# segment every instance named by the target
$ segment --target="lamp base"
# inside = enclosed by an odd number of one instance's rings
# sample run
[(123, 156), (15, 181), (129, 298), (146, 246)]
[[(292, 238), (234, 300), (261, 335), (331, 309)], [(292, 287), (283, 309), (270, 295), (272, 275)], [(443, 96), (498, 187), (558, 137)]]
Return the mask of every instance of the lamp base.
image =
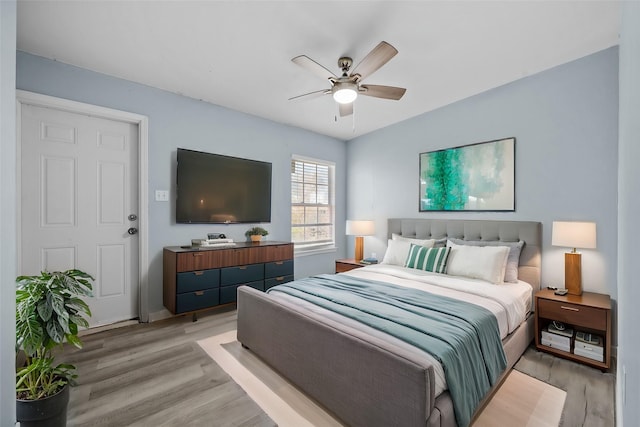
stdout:
[(573, 253), (565, 253), (565, 287), (570, 295), (582, 295), (581, 276), (581, 253), (571, 252)]
[(363, 244), (363, 240), (364, 240), (362, 236), (357, 236), (355, 239), (355, 255), (354, 257), (356, 262), (358, 262), (362, 261), (364, 252), (363, 249), (364, 245)]

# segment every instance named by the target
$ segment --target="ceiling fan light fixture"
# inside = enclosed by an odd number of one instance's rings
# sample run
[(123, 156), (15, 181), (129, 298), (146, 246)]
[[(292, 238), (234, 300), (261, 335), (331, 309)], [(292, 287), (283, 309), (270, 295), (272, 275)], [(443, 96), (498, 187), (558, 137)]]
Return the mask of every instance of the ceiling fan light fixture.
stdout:
[(356, 99), (358, 94), (357, 87), (355, 83), (348, 82), (346, 83), (338, 83), (333, 87), (332, 91), (334, 100), (341, 104), (348, 104), (352, 102)]
[(338, 104), (341, 117), (352, 115), (354, 110), (354, 102), (360, 94), (367, 97), (379, 98), (398, 101), (406, 92), (406, 88), (378, 85), (362, 84), (364, 79), (375, 72), (395, 56), (399, 51), (385, 41), (381, 41), (378, 45), (365, 56), (352, 71), (353, 60), (349, 57), (341, 57), (338, 61), (338, 66), (343, 73), (339, 77), (328, 69), (305, 55), (295, 56), (291, 61), (297, 65), (312, 72), (331, 84), (331, 88), (326, 90), (319, 90), (290, 98), (290, 100), (315, 97), (326, 94), (331, 94), (334, 100)]

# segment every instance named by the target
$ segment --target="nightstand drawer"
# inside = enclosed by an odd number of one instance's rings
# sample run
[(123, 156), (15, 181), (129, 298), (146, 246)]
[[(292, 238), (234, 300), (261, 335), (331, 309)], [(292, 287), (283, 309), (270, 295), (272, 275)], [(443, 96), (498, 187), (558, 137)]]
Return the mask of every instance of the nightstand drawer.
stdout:
[(359, 263), (354, 260), (356, 259), (339, 259), (335, 261), (335, 272), (338, 273), (349, 271), (354, 269), (363, 267), (364, 265)]
[(537, 306), (539, 317), (556, 320), (577, 326), (599, 330), (607, 330), (607, 310), (565, 302), (555, 301), (539, 298)]

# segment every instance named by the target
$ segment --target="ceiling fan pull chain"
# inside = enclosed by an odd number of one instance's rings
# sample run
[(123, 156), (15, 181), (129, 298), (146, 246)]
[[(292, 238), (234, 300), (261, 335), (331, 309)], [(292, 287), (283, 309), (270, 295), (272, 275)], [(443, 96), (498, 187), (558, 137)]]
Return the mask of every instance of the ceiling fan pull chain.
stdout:
[(352, 133), (355, 133), (355, 117), (356, 113), (355, 102), (353, 106), (352, 123)]

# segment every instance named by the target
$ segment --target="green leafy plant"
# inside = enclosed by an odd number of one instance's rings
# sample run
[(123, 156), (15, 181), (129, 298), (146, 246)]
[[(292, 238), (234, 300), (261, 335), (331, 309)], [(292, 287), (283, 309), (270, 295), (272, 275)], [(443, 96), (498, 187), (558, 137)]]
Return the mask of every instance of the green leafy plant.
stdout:
[(257, 226), (251, 228), (245, 232), (245, 236), (248, 237), (254, 235), (266, 236), (270, 233), (265, 229), (261, 227)]
[(84, 316), (92, 316), (88, 306), (80, 297), (92, 297), (92, 276), (79, 270), (73, 269), (62, 272), (43, 272), (37, 276), (19, 276), (16, 280), (17, 285), (16, 296), (16, 350), (23, 350), (26, 356), (25, 365), (17, 367), (16, 376), (16, 395), (18, 399), (27, 400), (41, 399), (55, 394), (67, 384), (74, 385), (76, 377), (74, 366), (69, 364), (55, 364), (53, 353), (54, 348), (61, 345), (66, 341), (81, 349), (82, 345), (78, 335), (78, 328), (90, 326)]

